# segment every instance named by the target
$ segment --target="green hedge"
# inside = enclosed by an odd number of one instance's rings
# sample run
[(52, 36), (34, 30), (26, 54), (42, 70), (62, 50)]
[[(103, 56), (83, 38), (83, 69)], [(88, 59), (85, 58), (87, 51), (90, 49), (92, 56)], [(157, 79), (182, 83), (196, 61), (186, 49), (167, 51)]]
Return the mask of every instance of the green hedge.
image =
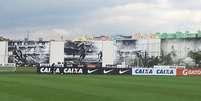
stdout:
[(37, 68), (35, 67), (16, 67), (16, 72), (25, 73), (36, 73), (37, 72)]

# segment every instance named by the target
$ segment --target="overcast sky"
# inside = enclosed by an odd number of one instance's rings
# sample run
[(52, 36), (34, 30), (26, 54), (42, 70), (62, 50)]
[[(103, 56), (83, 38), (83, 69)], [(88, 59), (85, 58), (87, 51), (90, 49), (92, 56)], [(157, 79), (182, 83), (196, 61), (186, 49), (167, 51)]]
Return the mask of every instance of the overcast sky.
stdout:
[(112, 34), (121, 34), (126, 35), (135, 33), (139, 32), (147, 34), (147, 33), (164, 32), (172, 32), (189, 30), (194, 32), (201, 29), (201, 0), (0, 0), (0, 35), (12, 38), (17, 38), (17, 39), (25, 37), (26, 33), (30, 33), (30, 37), (33, 38), (43, 37), (47, 39), (59, 39), (61, 35), (68, 39), (76, 36), (82, 34), (95, 34), (99, 35)]

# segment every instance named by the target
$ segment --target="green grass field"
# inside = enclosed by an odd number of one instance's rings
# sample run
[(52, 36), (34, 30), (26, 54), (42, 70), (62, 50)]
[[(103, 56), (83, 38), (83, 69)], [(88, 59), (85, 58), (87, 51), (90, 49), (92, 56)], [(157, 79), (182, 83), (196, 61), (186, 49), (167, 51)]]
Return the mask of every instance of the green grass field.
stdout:
[(45, 75), (33, 73), (32, 74), (24, 73), (0, 73), (0, 101), (201, 101), (201, 77), (171, 77), (159, 76), (161, 77), (153, 76), (124, 76), (90, 75)]

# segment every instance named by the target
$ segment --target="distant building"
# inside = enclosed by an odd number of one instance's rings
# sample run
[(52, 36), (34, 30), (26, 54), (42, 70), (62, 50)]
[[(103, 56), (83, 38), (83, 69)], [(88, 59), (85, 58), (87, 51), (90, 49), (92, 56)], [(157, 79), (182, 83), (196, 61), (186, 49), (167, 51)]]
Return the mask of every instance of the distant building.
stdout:
[[(39, 64), (43, 64), (50, 63), (50, 52), (54, 53), (51, 58), (55, 59), (54, 56), (58, 55), (57, 52), (62, 53), (57, 57), (61, 57), (60, 58), (53, 61), (56, 61), (60, 59), (62, 63), (63, 62), (74, 64), (88, 64), (93, 66), (98, 65), (100, 68), (101, 63), (103, 66), (112, 65), (120, 65), (123, 67), (146, 67), (144, 66), (150, 67), (154, 65), (186, 65), (191, 66), (195, 64), (195, 62), (190, 55), (189, 57), (190, 52), (201, 52), (201, 31), (193, 33), (187, 31), (185, 32), (167, 33), (145, 34), (138, 33), (131, 36), (122, 35), (104, 36), (83, 36), (79, 37), (75, 40), (66, 41), (59, 43), (55, 45), (51, 46), (49, 43), (53, 41), (44, 41), (40, 37), (38, 41), (25, 39), (26, 40), (11, 40), (1, 37), (0, 38), (2, 48), (4, 51), (2, 49), (1, 53), (3, 57), (0, 61), (8, 61), (8, 63), (15, 63), (21, 65)], [(6, 41), (6, 43), (2, 42)]]
[(111, 37), (109, 36), (97, 36), (92, 38), (94, 39), (92, 40), (99, 41), (110, 41), (111, 39)]
[(1, 36), (0, 37), (0, 41), (8, 41), (10, 40)]

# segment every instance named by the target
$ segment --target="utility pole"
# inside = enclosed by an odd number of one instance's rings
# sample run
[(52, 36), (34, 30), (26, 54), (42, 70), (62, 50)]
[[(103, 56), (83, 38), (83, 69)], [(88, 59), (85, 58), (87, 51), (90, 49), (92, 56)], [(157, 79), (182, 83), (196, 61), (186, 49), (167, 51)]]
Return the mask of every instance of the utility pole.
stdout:
[(27, 31), (25, 39), (25, 41), (28, 41), (29, 39), (29, 33), (31, 32)]
[(61, 36), (61, 40), (63, 41), (64, 40), (63, 33)]

